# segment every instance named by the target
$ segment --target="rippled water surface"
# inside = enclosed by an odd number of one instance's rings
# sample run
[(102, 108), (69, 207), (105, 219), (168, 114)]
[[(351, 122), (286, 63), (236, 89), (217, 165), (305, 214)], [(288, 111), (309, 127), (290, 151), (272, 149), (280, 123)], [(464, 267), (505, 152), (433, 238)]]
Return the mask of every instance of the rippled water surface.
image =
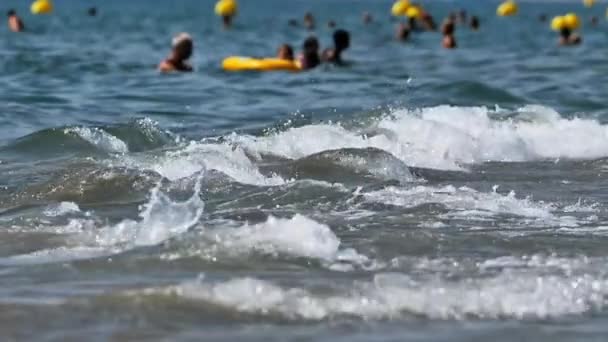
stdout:
[[(394, 23), (388, 16), (390, 1), (313, 0), (309, 1), (242, 0), (235, 28), (223, 31), (209, 1), (105, 1), (97, 4), (100, 14), (94, 18), (85, 15), (88, 2), (57, 0), (55, 15), (33, 18), (22, 1), (10, 0), (1, 6), (18, 8), (28, 30), (20, 35), (0, 29), (0, 335), (17, 340), (165, 340), (490, 341), (603, 341), (608, 334), (608, 162), (608, 59), (608, 23), (603, 20), (605, 5), (586, 10), (578, 1), (555, 3), (522, 3), (517, 18), (495, 18), (495, 3), (482, 1), (424, 2), (439, 22), (452, 9), (465, 8), (481, 17), (481, 31), (457, 28), (458, 50), (442, 50), (438, 33), (417, 33), (406, 44), (393, 41)], [(298, 46), (310, 33), (287, 22), (309, 10), (317, 16), (316, 34), (324, 47), (331, 43), (330, 19), (352, 32), (352, 47), (346, 54), (348, 68), (324, 66), (307, 73), (226, 73), (219, 68), (222, 58), (230, 55), (271, 56), (282, 42)], [(172, 34), (189, 31), (195, 40), (194, 74), (158, 75), (154, 66), (166, 56)], [(551, 16), (577, 10), (584, 21), (582, 47), (558, 48), (555, 35), (537, 17), (543, 13)], [(375, 17), (367, 27), (360, 20), (365, 10)], [(589, 24), (593, 14), (602, 19), (596, 28)]]

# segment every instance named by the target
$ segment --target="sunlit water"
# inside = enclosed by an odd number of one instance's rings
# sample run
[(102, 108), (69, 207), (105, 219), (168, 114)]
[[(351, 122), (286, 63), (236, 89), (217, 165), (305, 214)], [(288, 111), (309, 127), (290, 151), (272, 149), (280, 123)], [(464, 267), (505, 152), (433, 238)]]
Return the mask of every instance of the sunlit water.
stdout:
[[(57, 0), (54, 16), (32, 17), (23, 1), (4, 1), (19, 10), (29, 31), (18, 35), (0, 29), (0, 261), (0, 331), (3, 336), (26, 340), (122, 340), (145, 339), (192, 340), (330, 340), (511, 341), (516, 340), (603, 341), (608, 333), (608, 206), (608, 109), (608, 37), (603, 5), (586, 10), (578, 1), (559, 3), (521, 3), (519, 17), (496, 18), (494, 2), (427, 2), (438, 23), (451, 9), (465, 8), (482, 18), (480, 32), (457, 27), (458, 50), (443, 50), (437, 33), (419, 33), (406, 43), (394, 42), (389, 1), (315, 1), (242, 0), (235, 28), (225, 31), (212, 13), (213, 1), (106, 1), (98, 3), (99, 17), (86, 17), (87, 2)], [(307, 73), (228, 74), (219, 69), (222, 58), (231, 55), (272, 56), (282, 42), (298, 47), (309, 32), (286, 25), (290, 18), (300, 18), (309, 9), (318, 16), (316, 34), (327, 47), (332, 31), (326, 24), (331, 19), (352, 32), (352, 47), (345, 55), (351, 66), (344, 68), (325, 66)], [(194, 74), (158, 75), (154, 66), (166, 56), (172, 34), (189, 31), (195, 40)], [(555, 34), (537, 16), (562, 14), (576, 9), (584, 21), (582, 47), (557, 48)], [(367, 27), (360, 20), (365, 10), (375, 17)], [(598, 27), (589, 25), (592, 14), (602, 18)]]

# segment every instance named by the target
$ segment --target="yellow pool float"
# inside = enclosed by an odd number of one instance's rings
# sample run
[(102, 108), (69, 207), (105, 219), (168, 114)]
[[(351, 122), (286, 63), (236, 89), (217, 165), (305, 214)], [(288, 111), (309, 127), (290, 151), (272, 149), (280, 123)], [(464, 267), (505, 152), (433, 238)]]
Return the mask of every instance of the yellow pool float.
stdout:
[(401, 16), (405, 16), (407, 11), (410, 6), (410, 1), (408, 0), (397, 0), (393, 5), (391, 9), (391, 14), (396, 17)]
[(235, 56), (231, 56), (224, 59), (222, 63), (222, 68), (226, 71), (234, 71), (232, 72), (241, 71), (291, 71), (293, 72), (301, 70), (300, 62), (292, 61), (276, 58), (255, 58)]
[(215, 8), (215, 12), (218, 16), (223, 17), (228, 16), (232, 16), (236, 15), (236, 14), (238, 7), (236, 0), (221, 0), (216, 3)]
[(48, 14), (52, 12), (53, 10), (53, 5), (51, 1), (49, 0), (37, 0), (32, 3), (30, 8), (32, 13), (36, 15), (41, 14)]
[(422, 13), (422, 9), (420, 7), (416, 6), (410, 6), (406, 11), (405, 15), (410, 18), (419, 19)]
[(564, 16), (555, 16), (551, 22), (551, 29), (555, 31), (560, 31), (565, 28), (566, 28), (565, 23)]
[(574, 13), (568, 13), (563, 17), (564, 19), (564, 23), (565, 27), (571, 30), (575, 30), (579, 28), (580, 28), (581, 22), (578, 16)]
[(497, 7), (497, 15), (502, 16), (511, 16), (517, 14), (518, 10), (518, 6), (516, 2), (512, 0), (507, 0)]

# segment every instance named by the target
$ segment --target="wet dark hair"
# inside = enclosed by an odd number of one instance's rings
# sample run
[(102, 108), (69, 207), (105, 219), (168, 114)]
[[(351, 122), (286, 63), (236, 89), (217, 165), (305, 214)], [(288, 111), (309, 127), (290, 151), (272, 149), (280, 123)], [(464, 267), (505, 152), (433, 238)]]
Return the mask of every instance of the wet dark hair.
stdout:
[(334, 32), (333, 37), (334, 42), (336, 49), (340, 49), (342, 50), (347, 49), (350, 45), (350, 35), (347, 31), (342, 29), (339, 29)]
[(560, 36), (567, 39), (568, 38), (571, 36), (572, 32), (570, 29), (566, 28), (562, 28), (560, 31)]
[(304, 41), (303, 46), (303, 54), (307, 68), (311, 68), (315, 67), (321, 63), (321, 62), (318, 50), (319, 50), (319, 42), (317, 38), (313, 36), (311, 36)]
[(294, 52), (292, 46), (288, 44), (284, 44), (280, 46), (279, 51), (284, 50), (286, 51), (287, 57), (291, 60), (295, 59), (294, 58)]
[(10, 17), (16, 15), (16, 11), (13, 9), (9, 9), (7, 13), (7, 16)]
[(453, 21), (451, 20), (446, 20), (442, 26), (442, 33), (444, 36), (448, 35), (452, 35), (454, 32), (455, 26)]
[(479, 18), (476, 16), (472, 16), (470, 20), (470, 24), (471, 28), (476, 29), (478, 29), (480, 25)]
[(308, 52), (318, 52), (319, 48), (319, 42), (317, 38), (313, 36), (311, 36), (306, 39), (303, 44), (303, 49), (305, 54)]

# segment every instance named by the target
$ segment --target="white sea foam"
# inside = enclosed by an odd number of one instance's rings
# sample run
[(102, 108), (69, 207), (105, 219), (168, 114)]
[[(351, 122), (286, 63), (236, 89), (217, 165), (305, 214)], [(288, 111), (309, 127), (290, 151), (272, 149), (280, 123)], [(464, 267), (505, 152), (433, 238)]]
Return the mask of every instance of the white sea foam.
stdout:
[(258, 315), (278, 315), (291, 319), (322, 320), (337, 316), (352, 316), (368, 319), (396, 318), (408, 314), (421, 315), (433, 319), (463, 319), (471, 317), (490, 319), (509, 317), (520, 319), (544, 319), (568, 315), (580, 315), (603, 307), (606, 303), (604, 298), (608, 295), (608, 280), (604, 277), (587, 274), (578, 276), (542, 275), (525, 272), (505, 271), (492, 278), (467, 278), (459, 280), (448, 280), (437, 278), (418, 280), (400, 273), (383, 273), (375, 275), (372, 282), (356, 282), (347, 288), (337, 288), (331, 293), (325, 291), (321, 293), (297, 287), (283, 287), (268, 281), (251, 278), (238, 278), (224, 282), (207, 282), (203, 279), (160, 290), (148, 290), (143, 293), (164, 293), (192, 300), (210, 303), (241, 312)]
[(474, 164), (489, 161), (524, 161), (561, 158), (590, 159), (608, 156), (608, 127), (589, 119), (565, 119), (549, 108), (538, 106), (528, 106), (519, 110), (520, 114), (516, 119), (500, 120), (493, 118), (497, 113), (484, 107), (462, 107), (440, 106), (413, 111), (398, 110), (369, 127), (361, 131), (349, 130), (337, 124), (322, 124), (299, 127), (265, 137), (254, 137), (234, 134), (229, 138), (252, 154), (270, 154), (295, 159), (324, 151), (345, 148), (361, 148), (374, 147), (390, 153), (410, 166), (444, 169), (459, 169), (464, 164)]
[(50, 205), (44, 210), (43, 214), (47, 216), (52, 217), (62, 216), (71, 213), (75, 213), (80, 212), (80, 208), (76, 203), (72, 202), (61, 202), (57, 204)]
[(369, 259), (350, 248), (340, 249), (341, 241), (327, 225), (319, 223), (302, 215), (296, 215), (290, 219), (284, 219), (271, 216), (265, 222), (253, 225), (245, 225), (232, 229), (216, 229), (205, 234), (211, 235), (214, 241), (230, 252), (240, 254), (255, 251), (271, 255), (281, 255), (318, 259), (327, 263), (331, 268), (339, 269), (339, 263), (358, 264), (368, 263)]
[(164, 154), (153, 159), (148, 159), (134, 158), (126, 159), (127, 164), (137, 167), (152, 170), (158, 173), (169, 180), (175, 180), (191, 176), (199, 172), (206, 170), (213, 170), (218, 171), (230, 177), (236, 181), (244, 184), (261, 185), (278, 185), (286, 183), (280, 176), (273, 176), (267, 177), (261, 174), (259, 170), (246, 155), (242, 148), (234, 147), (224, 144), (218, 144), (191, 142), (190, 144), (176, 151), (169, 151)]
[(118, 138), (99, 128), (78, 127), (66, 128), (65, 134), (75, 134), (92, 145), (107, 152), (124, 153), (128, 152), (128, 148), (127, 144)]
[(160, 190), (160, 184), (152, 190), (149, 201), (144, 205), (140, 214), (141, 221), (126, 219), (115, 225), (99, 229), (93, 232), (96, 245), (105, 246), (125, 245), (130, 247), (157, 244), (183, 233), (198, 222), (203, 213), (204, 203), (200, 198), (201, 184), (200, 177), (196, 183), (193, 195), (187, 200), (183, 202), (174, 202)]
[(452, 216), (466, 215), (479, 216), (490, 216), (500, 214), (507, 214), (525, 217), (552, 219), (556, 218), (552, 212), (555, 208), (553, 204), (527, 199), (516, 199), (514, 191), (504, 196), (494, 191), (489, 193), (482, 193), (467, 187), (457, 188), (453, 186), (436, 187), (420, 185), (408, 188), (389, 187), (376, 191), (362, 194), (367, 201), (382, 203), (410, 208), (426, 204), (434, 203), (442, 205), (453, 211)]

